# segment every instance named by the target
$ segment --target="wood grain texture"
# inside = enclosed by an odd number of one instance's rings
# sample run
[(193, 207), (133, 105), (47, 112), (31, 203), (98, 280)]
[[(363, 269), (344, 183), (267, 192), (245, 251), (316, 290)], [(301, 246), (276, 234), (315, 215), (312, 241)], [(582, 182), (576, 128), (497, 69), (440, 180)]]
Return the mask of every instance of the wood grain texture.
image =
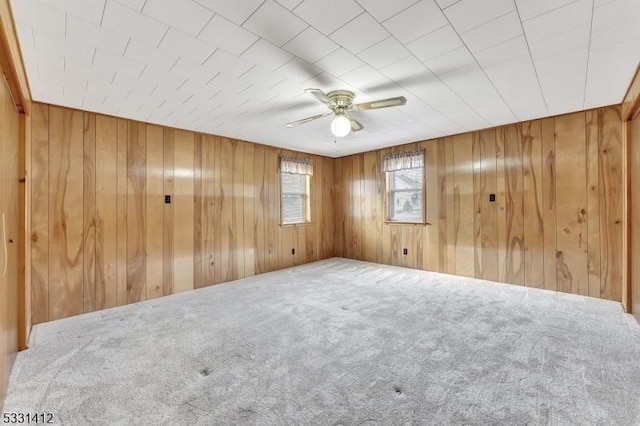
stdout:
[(542, 159), (543, 163), (542, 176), (542, 209), (543, 231), (543, 250), (544, 272), (544, 289), (558, 291), (557, 280), (557, 252), (556, 201), (556, 170), (555, 147), (555, 125), (554, 118), (541, 119), (542, 151)]
[[(630, 235), (629, 248), (630, 252), (629, 261), (630, 300), (628, 302), (628, 307), (632, 314), (640, 314), (640, 206), (640, 198), (635, 190), (631, 195), (630, 200)], [(632, 185), (636, 185), (640, 180), (640, 115), (636, 115), (634, 119), (628, 123), (629, 153), (629, 175)]]
[(544, 288), (544, 235), (542, 213), (542, 192), (543, 188), (542, 181), (543, 166), (542, 147), (542, 130), (540, 120), (522, 124), (523, 154), (523, 176), (524, 242), (525, 251), (524, 256), (524, 284), (529, 287)]
[(599, 203), (600, 197), (599, 170), (599, 139), (600, 134), (599, 129), (599, 125), (600, 115), (598, 110), (590, 110), (585, 113), (586, 135), (587, 207), (587, 234), (588, 238), (587, 245), (588, 287), (587, 294), (592, 297), (600, 297), (601, 282), (600, 217), (600, 207)]
[[(622, 188), (619, 107), (607, 107), (588, 112), (599, 119), (588, 124), (583, 113), (565, 115), (520, 123), (436, 140), (411, 144), (335, 159), (336, 218), (335, 247), (338, 255), (366, 260), (380, 256), (381, 263), (414, 267), (517, 284), (620, 300), (621, 277), (621, 214)], [(419, 146), (427, 149), (426, 195), (429, 226), (420, 228), (413, 225), (376, 223), (370, 212), (377, 205), (386, 215), (387, 203), (383, 193), (377, 194), (369, 183), (377, 166), (374, 160), (389, 152), (414, 149)], [(365, 249), (361, 255), (350, 242), (364, 225)], [(587, 256), (587, 250), (602, 258), (599, 270)], [(361, 208), (359, 189), (363, 184), (365, 208)], [(595, 181), (598, 189), (588, 196), (587, 189)], [(380, 186), (385, 189), (386, 177), (380, 172)], [(496, 194), (496, 202), (489, 202), (489, 194)], [(407, 247), (409, 255), (403, 256), (400, 249)], [(613, 268), (608, 272), (606, 262), (611, 262)], [(594, 283), (599, 282), (601, 288), (596, 292)], [(602, 211), (606, 203), (610, 212)], [(366, 165), (360, 173), (360, 164)]]
[(202, 281), (203, 267), (203, 258), (202, 254), (203, 242), (203, 221), (202, 217), (203, 209), (203, 194), (202, 145), (203, 135), (195, 134), (194, 137), (194, 217), (193, 243), (193, 253), (194, 251), (193, 262), (194, 273), (193, 284), (193, 288), (200, 288), (204, 286)]
[(2, 240), (0, 244), (0, 296), (0, 410), (2, 409), (9, 377), (19, 342), (19, 328), (18, 324), (19, 312), (18, 308), (24, 301), (19, 299), (18, 287), (22, 285), (19, 281), (19, 268), (18, 241), (25, 236), (19, 234), (18, 206), (20, 189), (19, 178), (22, 174), (19, 170), (19, 146), (24, 144), (25, 132), (20, 130), (19, 126), (24, 123), (24, 119), (19, 116), (4, 81), (0, 85), (0, 217), (4, 226), (0, 229)]
[(161, 126), (146, 125), (146, 167), (145, 204), (146, 208), (145, 225), (146, 278), (145, 293), (145, 299), (157, 298), (163, 295), (164, 279), (164, 250), (163, 243), (164, 235), (161, 231), (164, 227), (164, 214), (163, 210), (164, 202), (164, 139), (163, 130)]
[(621, 111), (623, 121), (628, 121), (632, 120), (640, 105), (640, 64), (639, 64), (633, 77), (626, 94), (622, 102)]
[(586, 186), (586, 150), (585, 113), (574, 113), (555, 120), (555, 130), (557, 173), (556, 178), (557, 228), (557, 254), (558, 290), (578, 294), (588, 294), (587, 269)]
[[(163, 295), (168, 295), (173, 294), (174, 289), (173, 285), (174, 279), (174, 203), (165, 203), (163, 207)], [(174, 187), (174, 163), (175, 141), (175, 134), (174, 130), (165, 128), (163, 131), (163, 186), (164, 195), (168, 195), (172, 200), (175, 194)]]
[(49, 320), (49, 223), (48, 219), (49, 209), (49, 109), (46, 105), (34, 103), (32, 119), (32, 131), (30, 176), (31, 192), (31, 283), (32, 322), (35, 325)]
[(113, 118), (104, 116), (96, 116), (96, 194), (95, 198), (96, 226), (96, 309), (103, 309), (117, 306), (117, 272), (118, 260), (117, 251), (118, 229), (118, 162), (118, 145), (117, 120)]
[(90, 312), (97, 309), (96, 296), (96, 271), (95, 267), (96, 255), (96, 134), (96, 118), (94, 114), (84, 113), (83, 156), (83, 237), (84, 239), (82, 244), (83, 252), (83, 312)]
[(49, 319), (58, 319), (83, 313), (83, 113), (52, 106), (49, 112), (49, 184), (50, 202), (49, 227), (50, 231), (49, 248), (49, 294), (56, 297), (49, 297)]
[(506, 273), (506, 282), (514, 284), (523, 285), (525, 272), (524, 261), (524, 216), (523, 193), (523, 182), (522, 137), (520, 125), (510, 125), (502, 128), (500, 133), (504, 143), (506, 222), (506, 257), (505, 261)]
[(128, 229), (127, 224), (127, 172), (128, 168), (127, 164), (128, 124), (127, 120), (119, 119), (117, 121), (117, 235), (116, 250), (117, 262), (116, 295), (116, 305), (123, 305), (127, 303), (127, 233)]
[(128, 122), (127, 161), (126, 224), (127, 228), (126, 235), (126, 303), (133, 303), (145, 300), (146, 296), (146, 198), (146, 129), (142, 123)]
[(194, 163), (194, 135), (190, 132), (175, 130), (174, 161), (174, 196), (172, 201), (174, 205), (173, 238), (173, 293), (194, 289)]
[(621, 111), (619, 107), (608, 107), (600, 110), (599, 134), (600, 146), (600, 163), (599, 184), (602, 189), (600, 193), (600, 229), (601, 269), (600, 292), (599, 297), (612, 300), (620, 301), (622, 289), (622, 236), (623, 232), (622, 221), (622, 156)]

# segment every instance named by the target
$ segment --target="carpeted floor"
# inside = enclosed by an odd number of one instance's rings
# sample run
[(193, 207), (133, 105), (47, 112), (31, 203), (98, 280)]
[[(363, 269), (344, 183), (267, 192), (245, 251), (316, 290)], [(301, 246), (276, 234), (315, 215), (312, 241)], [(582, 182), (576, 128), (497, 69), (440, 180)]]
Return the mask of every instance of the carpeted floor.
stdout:
[(6, 412), (52, 412), (57, 424), (152, 425), (344, 425), (465, 424), (640, 425), (640, 325), (616, 303), (583, 297), (343, 259), (335, 258), (156, 300), (40, 325), (34, 328), (30, 349), (18, 355), (5, 405)]

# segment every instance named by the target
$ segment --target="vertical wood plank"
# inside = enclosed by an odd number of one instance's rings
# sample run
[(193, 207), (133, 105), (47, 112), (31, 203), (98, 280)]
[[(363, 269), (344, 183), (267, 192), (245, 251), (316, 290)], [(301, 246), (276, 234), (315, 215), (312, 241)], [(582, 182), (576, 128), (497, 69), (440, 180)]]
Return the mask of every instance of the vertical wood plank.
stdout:
[(496, 195), (497, 213), (497, 232), (498, 238), (497, 242), (498, 264), (498, 282), (507, 282), (507, 212), (506, 181), (505, 158), (505, 137), (501, 128), (496, 131), (496, 185), (497, 191)]
[(520, 125), (510, 125), (501, 129), (504, 142), (505, 164), (505, 175), (506, 227), (506, 283), (524, 285), (524, 217), (523, 194), (522, 155), (522, 138)]
[(242, 248), (240, 257), (243, 262), (238, 265), (243, 267), (242, 276), (247, 277), (255, 275), (255, 267), (257, 255), (255, 242), (256, 236), (255, 215), (256, 217), (255, 202), (256, 197), (254, 184), (255, 178), (255, 166), (256, 162), (255, 153), (255, 145), (250, 143), (244, 143), (243, 167), (242, 178), (243, 177), (241, 198), (243, 201), (242, 205), (243, 225)]
[(481, 186), (482, 190), (480, 196), (481, 224), (481, 239), (482, 255), (481, 278), (489, 280), (498, 281), (499, 277), (498, 270), (498, 215), (497, 202), (490, 202), (490, 194), (497, 194), (497, 164), (496, 141), (496, 133), (494, 129), (485, 131), (479, 133), (480, 144), (481, 172)]
[(96, 156), (96, 119), (95, 114), (89, 113), (83, 113), (84, 126), (83, 131), (83, 211), (83, 312), (90, 312), (97, 309), (96, 296), (96, 271), (95, 267), (96, 249)]
[(475, 132), (471, 134), (472, 140), (472, 158), (473, 200), (473, 214), (472, 218), (473, 230), (474, 262), (474, 275), (477, 279), (483, 277), (483, 256), (482, 233), (482, 218), (483, 214), (482, 203), (482, 198), (486, 191), (485, 187), (486, 183), (482, 178), (482, 158), (480, 132)]
[(442, 273), (447, 272), (448, 260), (448, 254), (447, 215), (448, 191), (447, 166), (446, 155), (447, 147), (445, 138), (437, 139), (437, 151), (438, 181), (437, 185), (438, 193), (438, 214), (437, 231), (439, 235), (438, 254), (439, 261), (437, 271)]
[(365, 205), (364, 212), (364, 220), (365, 224), (364, 233), (365, 242), (364, 247), (364, 260), (372, 262), (380, 262), (382, 255), (381, 228), (383, 221), (381, 213), (379, 200), (383, 197), (381, 183), (377, 177), (380, 173), (380, 157), (378, 151), (371, 151), (363, 154), (364, 178), (365, 187), (364, 199)]
[(523, 144), (524, 219), (525, 267), (525, 286), (544, 288), (544, 237), (542, 215), (542, 138), (540, 121), (531, 121), (522, 124)]
[(96, 115), (96, 251), (96, 309), (103, 309), (117, 306), (117, 273), (118, 259), (117, 255), (118, 223), (118, 121), (111, 117)]
[(265, 222), (267, 219), (265, 212), (267, 211), (266, 189), (265, 181), (266, 177), (265, 170), (265, 146), (256, 144), (254, 152), (254, 195), (255, 217), (253, 218), (255, 254), (255, 263), (254, 270), (257, 275), (267, 271), (265, 261), (266, 244), (265, 243)]
[(34, 103), (32, 109), (32, 128), (30, 184), (31, 188), (31, 266), (32, 292), (31, 296), (32, 312), (32, 323), (35, 325), (49, 320), (49, 189), (49, 106), (42, 104)]
[(127, 202), (126, 215), (127, 229), (126, 233), (127, 271), (127, 290), (126, 303), (133, 303), (145, 300), (146, 296), (146, 165), (146, 126), (140, 122), (128, 121), (127, 157)]
[(334, 173), (334, 160), (324, 160), (324, 171), (322, 185), (322, 204), (318, 206), (322, 213), (322, 226), (321, 231), (322, 249), (321, 258), (331, 257), (335, 255), (335, 241), (334, 237), (335, 233), (334, 205), (339, 203), (335, 194), (336, 183)]
[(202, 189), (203, 193), (202, 210), (202, 286), (208, 286), (213, 285), (216, 281), (215, 273), (216, 261), (216, 239), (217, 231), (215, 226), (217, 217), (216, 195), (215, 166), (215, 154), (216, 142), (214, 137), (205, 135), (202, 141)]
[(451, 274), (456, 274), (455, 236), (456, 214), (456, 202), (455, 179), (454, 166), (455, 162), (454, 153), (454, 141), (452, 137), (444, 138), (446, 165), (445, 169), (446, 177), (446, 232), (447, 236), (446, 251), (447, 264), (445, 272)]
[(83, 208), (83, 136), (83, 113), (56, 107), (50, 107), (49, 124), (49, 165), (49, 192), (52, 196), (51, 201), (49, 219), (50, 238), (49, 243), (49, 291), (56, 296), (49, 299), (49, 319), (53, 320), (83, 313)]
[(438, 271), (440, 264), (440, 257), (441, 253), (439, 249), (440, 245), (439, 212), (440, 208), (439, 204), (440, 200), (438, 184), (439, 183), (438, 142), (436, 139), (423, 143), (421, 147), (425, 150), (425, 191), (424, 195), (426, 203), (425, 219), (429, 225), (423, 226), (413, 226), (413, 232), (415, 236), (414, 246), (414, 251), (416, 251), (416, 263), (414, 267), (431, 271)]
[(542, 211), (544, 248), (543, 252), (544, 270), (544, 288), (548, 290), (557, 290), (557, 249), (556, 240), (557, 236), (556, 217), (556, 172), (555, 149), (555, 125), (554, 118), (541, 119), (542, 145), (542, 159), (543, 163), (542, 178)]
[(194, 288), (194, 204), (194, 133), (176, 129), (175, 134), (174, 157), (174, 230), (173, 289), (174, 293), (190, 290)]
[(621, 301), (622, 280), (622, 138), (620, 125), (621, 117), (620, 106), (603, 108), (601, 111), (600, 130), (600, 163), (601, 169), (599, 174), (601, 215), (600, 230), (601, 254), (601, 288), (599, 297), (611, 300)]
[(116, 300), (116, 305), (123, 305), (127, 303), (127, 193), (128, 181), (127, 177), (128, 163), (128, 154), (127, 150), (128, 136), (128, 121), (123, 119), (118, 119), (117, 124), (117, 218), (117, 277)]
[(556, 117), (555, 121), (557, 178), (556, 183), (557, 223), (557, 252), (558, 290), (565, 292), (579, 294), (587, 294), (588, 290), (587, 275), (586, 200), (586, 171), (585, 114), (582, 112)]
[(345, 243), (344, 222), (347, 215), (347, 205), (348, 201), (347, 194), (345, 191), (345, 184), (343, 175), (343, 171), (346, 163), (344, 158), (337, 158), (334, 163), (335, 177), (335, 198), (338, 203), (336, 207), (335, 222), (335, 230), (334, 247), (336, 256), (342, 257), (346, 257), (344, 246)]
[(600, 110), (591, 110), (585, 112), (586, 137), (587, 209), (587, 268), (588, 290), (587, 295), (594, 297), (600, 297), (601, 283), (601, 275), (600, 266), (601, 262), (600, 235), (600, 207), (599, 203), (600, 197), (599, 166), (600, 159), (599, 144), (600, 131), (599, 126)]
[(203, 208), (203, 171), (202, 167), (203, 161), (202, 152), (203, 136), (200, 134), (195, 134), (194, 137), (194, 228), (193, 232), (194, 272), (194, 288), (200, 288), (204, 286), (202, 281), (203, 269), (203, 258), (202, 254), (203, 242), (203, 220), (202, 216)]
[(164, 228), (164, 140), (162, 127), (151, 125), (145, 125), (146, 133), (146, 205), (145, 226), (146, 279), (145, 299), (158, 298), (164, 294), (164, 249), (163, 245), (164, 233), (159, 231)]
[(174, 178), (175, 137), (175, 130), (166, 128), (163, 131), (163, 187), (164, 195), (170, 195), (172, 202), (163, 206), (163, 295), (173, 294), (174, 290), (173, 286), (174, 278), (174, 205), (175, 201)]
[(471, 134), (454, 136), (454, 157), (455, 161), (454, 168), (455, 179), (454, 190), (454, 234), (456, 274), (473, 278), (475, 274), (474, 267), (474, 223), (473, 219), (474, 215), (473, 174), (473, 157), (472, 146), (473, 142)]
[(266, 251), (265, 262), (267, 271), (272, 271), (278, 268), (279, 263), (280, 229), (279, 225), (281, 221), (280, 214), (280, 181), (279, 177), (280, 161), (277, 150), (272, 148), (265, 148), (265, 169), (266, 175), (265, 184), (266, 204), (267, 208), (265, 214), (265, 235)]

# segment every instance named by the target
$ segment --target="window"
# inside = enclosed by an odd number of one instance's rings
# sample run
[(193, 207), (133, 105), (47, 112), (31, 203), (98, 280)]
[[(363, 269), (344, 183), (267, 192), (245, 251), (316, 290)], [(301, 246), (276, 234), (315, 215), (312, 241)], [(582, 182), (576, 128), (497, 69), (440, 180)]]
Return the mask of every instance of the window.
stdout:
[(280, 175), (281, 185), (281, 218), (282, 224), (297, 224), (310, 222), (310, 182), (313, 171), (313, 164), (311, 160), (305, 159), (287, 157), (283, 156), (281, 159), (281, 171)]
[(385, 155), (383, 159), (383, 170), (386, 171), (387, 184), (388, 222), (425, 223), (424, 208), (424, 150), (410, 152), (397, 152)]

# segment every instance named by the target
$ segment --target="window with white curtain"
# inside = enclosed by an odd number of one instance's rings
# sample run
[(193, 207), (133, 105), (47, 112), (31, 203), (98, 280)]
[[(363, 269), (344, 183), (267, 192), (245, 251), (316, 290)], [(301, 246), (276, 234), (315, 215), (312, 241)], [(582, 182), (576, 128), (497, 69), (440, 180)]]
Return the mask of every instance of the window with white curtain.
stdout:
[(310, 222), (310, 181), (313, 174), (313, 161), (309, 159), (283, 156), (281, 158), (280, 176), (281, 186), (281, 218), (282, 224), (297, 224)]
[(387, 154), (382, 158), (382, 170), (386, 172), (387, 190), (388, 222), (417, 223), (425, 223), (425, 209), (424, 196), (425, 190), (424, 167), (424, 150), (404, 152), (395, 152)]

